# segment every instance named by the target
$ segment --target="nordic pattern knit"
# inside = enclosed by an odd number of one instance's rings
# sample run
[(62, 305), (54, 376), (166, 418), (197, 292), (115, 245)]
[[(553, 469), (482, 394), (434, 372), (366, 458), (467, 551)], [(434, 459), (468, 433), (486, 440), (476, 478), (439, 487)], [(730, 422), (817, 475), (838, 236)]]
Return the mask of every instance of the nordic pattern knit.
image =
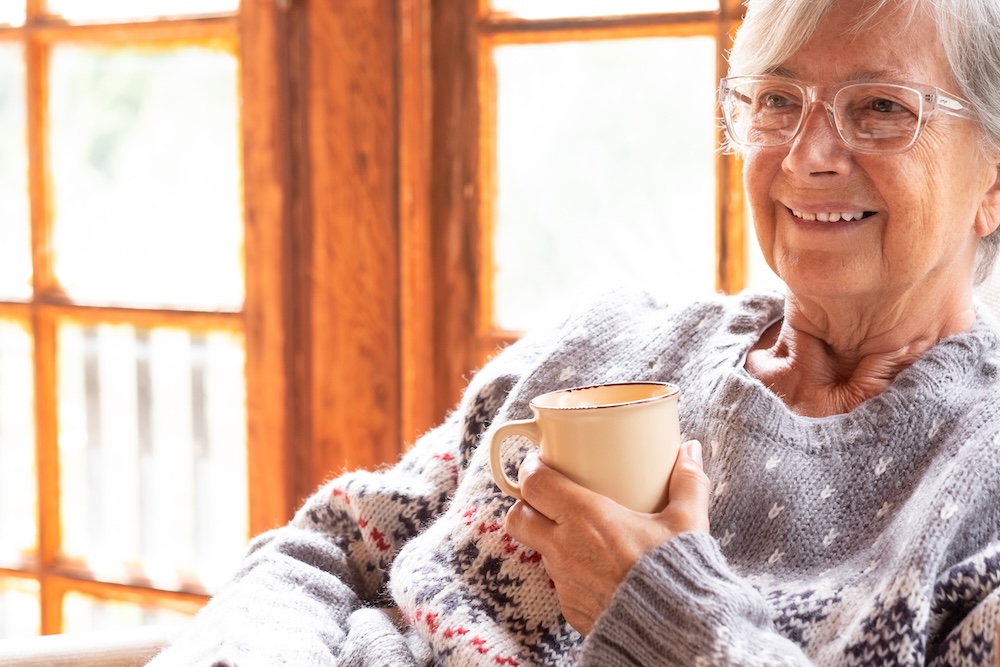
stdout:
[[(673, 309), (637, 292), (621, 291), (596, 302), (555, 332), (530, 336), (506, 349), (474, 377), (459, 408), (389, 469), (344, 474), (317, 491), (290, 525), (257, 538), (241, 571), (207, 606), (187, 634), (152, 665), (350, 665), (547, 666), (872, 665), (990, 665), (995, 627), (1000, 619), (1000, 416), (1000, 340), (993, 320), (982, 312), (973, 330), (943, 340), (897, 377), (889, 388), (847, 414), (823, 418), (801, 418), (743, 370), (744, 356), (768, 326), (782, 317), (784, 302), (778, 294), (746, 293)], [(710, 512), (712, 534), (683, 534), (653, 550), (637, 564), (585, 641), (565, 623), (539, 555), (507, 536), (502, 522), (512, 502), (493, 483), (482, 438), (492, 423), (528, 417), (531, 397), (558, 388), (630, 380), (670, 381), (679, 385), (682, 435), (704, 443), (705, 469), (713, 484)], [(512, 475), (528, 444), (512, 439), (505, 454)], [(398, 605), (403, 631), (375, 606)]]

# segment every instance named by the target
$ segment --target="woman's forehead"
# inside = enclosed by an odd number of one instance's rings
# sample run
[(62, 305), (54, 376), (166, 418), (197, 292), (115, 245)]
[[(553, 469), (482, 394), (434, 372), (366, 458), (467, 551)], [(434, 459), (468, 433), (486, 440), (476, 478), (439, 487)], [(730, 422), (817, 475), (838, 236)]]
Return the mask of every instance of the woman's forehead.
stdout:
[(816, 83), (833, 83), (858, 80), (916, 81), (947, 88), (954, 82), (945, 50), (934, 22), (928, 12), (904, 9), (900, 6), (907, 3), (889, 3), (860, 27), (857, 14), (848, 12), (849, 6), (860, 4), (854, 0), (836, 3), (819, 23), (811, 37), (795, 53), (773, 70)]

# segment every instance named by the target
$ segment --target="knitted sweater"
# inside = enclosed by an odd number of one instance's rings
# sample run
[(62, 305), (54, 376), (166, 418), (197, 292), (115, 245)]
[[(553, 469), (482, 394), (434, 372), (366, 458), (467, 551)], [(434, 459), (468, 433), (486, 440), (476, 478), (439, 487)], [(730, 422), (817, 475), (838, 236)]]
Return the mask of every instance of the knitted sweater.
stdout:
[[(994, 398), (1000, 385), (1000, 333), (984, 312), (972, 330), (943, 340), (897, 377), (889, 388), (848, 413), (824, 418), (799, 417), (742, 368), (746, 352), (784, 311), (781, 295), (746, 293), (680, 307), (665, 306), (640, 293), (622, 290), (596, 301), (557, 331), (532, 335), (504, 350), (473, 378), (459, 408), (387, 470), (349, 472), (323, 486), (288, 525), (256, 538), (241, 571), (204, 609), (189, 631), (151, 665), (217, 665), (544, 666), (875, 665), (983, 665), (991, 658), (995, 626), (1000, 622), (1000, 412)], [(669, 381), (680, 385), (681, 436), (703, 442), (705, 470), (712, 481), (711, 534), (684, 533), (650, 552), (635, 566), (585, 640), (566, 624), (539, 556), (507, 535), (502, 522), (512, 502), (493, 483), (482, 437), (493, 423), (530, 416), (529, 399), (556, 388), (629, 380)], [(512, 471), (530, 444), (511, 439), (505, 452)], [(378, 609), (393, 606), (400, 621)]]

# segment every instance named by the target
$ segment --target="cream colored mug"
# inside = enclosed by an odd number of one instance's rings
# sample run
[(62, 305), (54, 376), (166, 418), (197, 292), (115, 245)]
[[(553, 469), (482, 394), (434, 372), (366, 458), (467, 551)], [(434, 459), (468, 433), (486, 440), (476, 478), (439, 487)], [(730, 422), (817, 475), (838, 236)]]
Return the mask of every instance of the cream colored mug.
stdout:
[(490, 460), (493, 477), (503, 491), (517, 499), (522, 499), (519, 485), (505, 474), (501, 459), (501, 448), (504, 441), (513, 436), (524, 436), (538, 447), (543, 461), (572, 480), (625, 506), (641, 512), (658, 512), (666, 505), (668, 480), (680, 449), (680, 437), (677, 407), (679, 388), (671, 384), (655, 382), (632, 382), (565, 389), (541, 395), (531, 400), (530, 406), (535, 418), (508, 422), (500, 425), (491, 433)]

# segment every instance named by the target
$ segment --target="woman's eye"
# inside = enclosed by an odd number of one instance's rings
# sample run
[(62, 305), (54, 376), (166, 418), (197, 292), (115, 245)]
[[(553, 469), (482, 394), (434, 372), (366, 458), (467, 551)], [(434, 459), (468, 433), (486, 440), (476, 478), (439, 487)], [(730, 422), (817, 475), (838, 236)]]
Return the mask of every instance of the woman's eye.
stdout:
[(907, 109), (898, 103), (888, 99), (880, 98), (882, 99), (873, 99), (869, 104), (870, 109), (877, 112), (888, 113), (904, 111), (908, 111)]
[(788, 97), (779, 93), (764, 93), (760, 98), (762, 106), (769, 108), (780, 108), (788, 106), (793, 103)]

